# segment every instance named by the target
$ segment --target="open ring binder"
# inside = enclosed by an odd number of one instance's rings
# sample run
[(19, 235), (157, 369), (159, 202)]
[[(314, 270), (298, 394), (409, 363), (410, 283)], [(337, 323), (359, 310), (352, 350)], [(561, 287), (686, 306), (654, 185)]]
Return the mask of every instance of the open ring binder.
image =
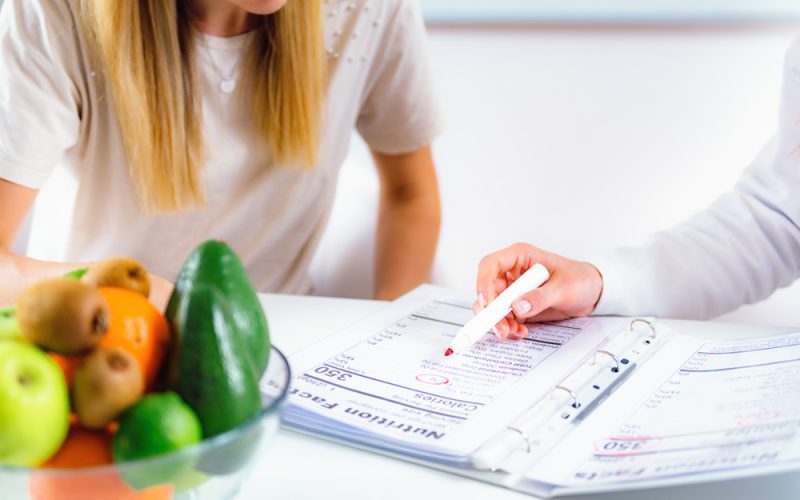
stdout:
[[(737, 478), (758, 470), (793, 472), (800, 460), (800, 443), (796, 431), (798, 397), (784, 402), (786, 387), (800, 387), (797, 362), (800, 357), (800, 332), (747, 340), (720, 341), (682, 335), (654, 318), (597, 317), (529, 326), (527, 342), (502, 341), (488, 334), (474, 350), (445, 360), (439, 347), (472, 317), (471, 296), (453, 297), (445, 290), (424, 286), (371, 317), (292, 357), (297, 372), (283, 420), (286, 426), (299, 431), (482, 480), (546, 498), (599, 493), (610, 498), (618, 491), (647, 486), (650, 496), (655, 488), (711, 479)], [(767, 482), (746, 491), (772, 498), (779, 487)], [(685, 495), (689, 490), (658, 490), (660, 497)], [(781, 498), (797, 500), (796, 484)], [(717, 490), (730, 497), (735, 485)]]
[[(417, 461), (468, 470), (487, 478), (494, 470), (503, 481), (517, 481), (521, 473), (547, 455), (609, 399), (669, 335), (662, 335), (661, 324), (633, 318), (578, 318), (561, 322), (529, 325), (527, 342), (503, 341), (487, 334), (479, 346), (459, 356), (445, 359), (438, 350), (439, 344), (468, 322), (473, 313), (466, 298), (452, 297), (448, 291), (426, 286), (393, 303), (386, 309), (292, 357), (300, 375), (295, 377), (286, 420), (293, 429)], [(601, 353), (613, 359), (613, 364), (599, 357)]]
[(573, 401), (572, 403), (572, 407), (574, 408), (578, 408), (581, 406), (578, 402), (576, 393), (572, 390), (566, 387), (561, 385), (558, 385), (554, 387), (554, 392), (557, 390), (562, 390), (567, 392), (571, 397)]
[[(611, 357), (612, 359), (615, 363), (615, 367), (612, 368), (612, 372), (616, 373), (619, 372), (620, 368), (620, 361), (618, 357), (610, 351), (604, 350), (600, 349), (602, 350), (597, 350), (595, 351), (595, 355), (599, 353), (600, 354), (605, 354)], [(593, 362), (594, 364), (594, 359)]]
[(637, 323), (641, 323), (648, 327), (651, 333), (650, 334), (651, 339), (656, 339), (656, 330), (655, 325), (651, 322), (645, 319), (640, 318), (636, 318), (631, 321), (630, 326), (630, 331), (635, 332), (637, 331), (635, 326)]
[[(617, 336), (618, 341), (596, 349), (582, 367), (572, 372), (572, 374), (584, 373), (577, 378), (566, 378), (550, 392), (549, 402), (540, 401), (538, 405), (532, 406), (524, 417), (506, 428), (507, 440), (499, 439), (486, 444), (476, 456), (479, 463), (488, 465), (488, 470), (504, 470), (505, 466), (500, 465), (509, 452), (503, 453), (502, 446), (518, 448), (520, 436), (524, 441), (521, 449), (525, 454), (541, 453), (543, 449), (557, 441), (561, 433), (565, 432), (570, 421), (583, 418), (586, 411), (591, 412), (598, 402), (609, 395), (637, 363), (641, 362), (645, 352), (633, 346), (631, 340), (626, 340), (624, 336)], [(645, 343), (649, 346), (656, 342), (656, 328), (654, 323), (645, 319), (637, 318), (630, 322), (629, 330), (620, 330), (620, 333), (646, 334)], [(565, 391), (572, 400), (562, 404), (570, 406), (574, 411), (564, 412), (558, 408), (565, 408), (560, 405), (553, 406), (556, 391)], [(614, 364), (609, 371), (600, 367), (596, 358), (598, 354), (603, 354), (611, 358)], [(641, 323), (649, 329), (645, 333), (641, 327), (637, 329), (637, 323)], [(587, 398), (579, 403), (579, 394), (586, 394)], [(587, 387), (594, 389), (585, 393)]]
[(517, 427), (513, 426), (507, 426), (508, 430), (518, 433), (522, 438), (525, 443), (526, 447), (525, 453), (531, 453), (531, 445), (529, 437), (525, 432)]

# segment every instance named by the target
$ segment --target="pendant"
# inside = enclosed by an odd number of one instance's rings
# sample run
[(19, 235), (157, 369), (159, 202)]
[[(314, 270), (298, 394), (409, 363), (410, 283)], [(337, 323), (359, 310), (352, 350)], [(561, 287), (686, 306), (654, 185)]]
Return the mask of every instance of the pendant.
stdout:
[(237, 82), (232, 78), (226, 78), (221, 80), (219, 85), (220, 91), (226, 94), (232, 93), (235, 88)]

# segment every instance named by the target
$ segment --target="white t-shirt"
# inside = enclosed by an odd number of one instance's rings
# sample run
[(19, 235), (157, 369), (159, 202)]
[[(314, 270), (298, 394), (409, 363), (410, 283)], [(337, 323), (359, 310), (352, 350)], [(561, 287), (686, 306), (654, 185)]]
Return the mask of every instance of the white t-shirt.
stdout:
[(40, 190), (34, 210), (28, 256), (53, 261), (84, 261), (122, 254), (138, 259), (152, 272), (172, 280), (194, 246), (209, 238), (223, 239), (239, 253), (258, 290), (287, 293), (308, 293), (312, 285), (306, 272), (333, 203), (337, 174), (345, 158), (354, 126), (373, 149), (389, 154), (411, 151), (432, 143), (440, 122), (433, 93), (424, 26), (416, 0), (356, 0), (324, 3), (325, 41), (330, 73), (318, 164), (310, 171), (273, 166), (248, 127), (248, 110), (237, 104), (236, 95), (220, 91), (220, 73), (227, 73), (238, 61), (252, 34), (223, 38), (201, 35), (196, 38), (207, 154), (206, 175), (208, 204), (199, 210), (173, 215), (146, 215), (140, 211), (130, 177), (111, 97), (107, 95), (100, 69), (92, 67), (77, 19), (77, 0), (6, 0), (0, 13), (0, 178)]
[(768, 297), (776, 288), (786, 286), (800, 277), (800, 39), (796, 39), (786, 56), (778, 132), (742, 177), (733, 191), (720, 197), (710, 208), (697, 214), (688, 221), (670, 230), (654, 234), (645, 246), (636, 248), (620, 248), (592, 260), (604, 276), (604, 289), (595, 314), (654, 315), (664, 317), (709, 318)]

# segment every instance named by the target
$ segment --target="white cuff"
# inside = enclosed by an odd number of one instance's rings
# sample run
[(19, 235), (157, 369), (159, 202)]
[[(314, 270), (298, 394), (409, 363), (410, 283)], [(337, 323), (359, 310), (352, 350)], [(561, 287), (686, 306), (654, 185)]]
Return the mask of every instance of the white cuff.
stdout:
[(626, 292), (631, 283), (625, 283), (624, 272), (624, 265), (620, 255), (610, 252), (596, 257), (588, 261), (596, 267), (602, 276), (603, 286), (600, 298), (592, 315), (624, 315), (630, 308), (630, 303), (626, 296)]

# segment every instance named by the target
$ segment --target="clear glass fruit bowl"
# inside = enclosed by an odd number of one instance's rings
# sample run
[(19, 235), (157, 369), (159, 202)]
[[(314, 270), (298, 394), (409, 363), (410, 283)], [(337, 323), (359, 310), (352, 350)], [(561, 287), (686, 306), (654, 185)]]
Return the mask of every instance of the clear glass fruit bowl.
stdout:
[(279, 427), (281, 409), (288, 393), (291, 376), (288, 360), (279, 350), (272, 348), (267, 369), (261, 381), (262, 409), (258, 415), (232, 430), (176, 452), (147, 459), (102, 466), (73, 469), (55, 469), (0, 466), (0, 498), (7, 500), (165, 500), (170, 499), (215, 500), (233, 498), (250, 471), (258, 468), (258, 463), (264, 458), (271, 439)]

